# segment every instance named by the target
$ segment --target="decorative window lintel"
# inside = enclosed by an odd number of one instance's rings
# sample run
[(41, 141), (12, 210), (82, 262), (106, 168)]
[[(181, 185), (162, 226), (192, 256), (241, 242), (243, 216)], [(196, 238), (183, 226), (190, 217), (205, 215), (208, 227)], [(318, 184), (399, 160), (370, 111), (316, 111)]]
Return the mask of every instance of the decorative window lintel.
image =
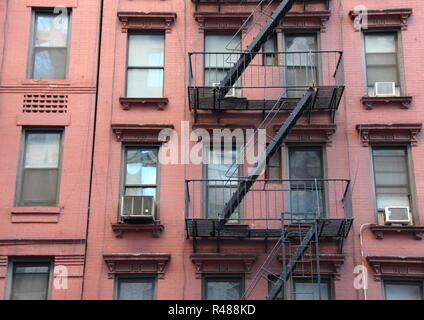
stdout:
[[(163, 143), (167, 141), (171, 132), (175, 127), (171, 124), (147, 124), (143, 125), (131, 124), (112, 124), (112, 129), (116, 136), (116, 140), (119, 142), (152, 143)], [(161, 130), (163, 134), (166, 128), (166, 135), (161, 136)]]
[[(332, 143), (332, 137), (335, 132), (338, 126), (334, 124), (310, 124), (306, 125), (298, 124), (300, 125), (295, 125), (289, 135), (284, 142), (287, 143), (325, 143), (330, 147)], [(275, 126), (273, 130), (278, 131), (280, 128), (280, 126)]]
[(280, 27), (276, 31), (297, 30), (318, 30), (323, 33), (326, 32), (326, 28), (325, 24), (329, 19), (331, 15), (331, 11), (314, 11), (294, 12), (290, 12), (283, 20)]
[(192, 254), (191, 257), (192, 261), (195, 266), (196, 270), (196, 278), (201, 278), (202, 274), (245, 274), (247, 278), (250, 278), (251, 274), (252, 267), (258, 257), (254, 254), (228, 254), (200, 253), (198, 254)]
[(136, 275), (145, 274), (157, 274), (159, 279), (163, 279), (165, 274), (165, 269), (171, 257), (171, 254), (159, 253), (143, 253), (139, 254), (116, 254), (104, 255), (103, 257), (108, 267), (108, 277), (112, 279), (114, 275), (119, 274), (132, 274)]
[(167, 33), (171, 32), (172, 25), (174, 24), (177, 16), (177, 14), (172, 12), (151, 12), (147, 13), (143, 12), (118, 12), (118, 17), (122, 24), (122, 32), (125, 33), (129, 30), (138, 30), (157, 31), (161, 31), (165, 30)]
[(364, 106), (367, 110), (372, 110), (375, 106), (386, 105), (398, 105), (403, 109), (409, 109), (410, 106), (412, 102), (412, 96), (408, 96), (388, 97), (371, 97), (365, 96), (361, 98), (361, 101)]
[(374, 278), (376, 281), (380, 281), (382, 277), (393, 277), (420, 278), (424, 278), (424, 257), (412, 257), (390, 256), (367, 256), (366, 260), (372, 268), (374, 272)]
[(235, 12), (227, 13), (203, 12), (195, 12), (194, 15), (195, 20), (199, 23), (199, 32), (202, 33), (206, 30), (209, 31), (233, 31), (237, 30), (249, 19), (250, 15), (249, 13), (239, 13)]
[(358, 124), (356, 128), (360, 135), (361, 140), (364, 147), (368, 147), (370, 143), (409, 143), (413, 146), (417, 146), (418, 142), (417, 140), (417, 136), (421, 130), (423, 124), (419, 123), (412, 123), (410, 124)]
[(372, 29), (399, 28), (402, 30), (407, 30), (407, 22), (413, 11), (411, 8), (400, 8), (398, 9), (369, 10), (365, 12), (351, 11), (350, 10), (349, 15), (355, 22), (362, 14), (368, 21), (357, 24), (354, 24), (355, 30), (358, 31), (365, 29)]

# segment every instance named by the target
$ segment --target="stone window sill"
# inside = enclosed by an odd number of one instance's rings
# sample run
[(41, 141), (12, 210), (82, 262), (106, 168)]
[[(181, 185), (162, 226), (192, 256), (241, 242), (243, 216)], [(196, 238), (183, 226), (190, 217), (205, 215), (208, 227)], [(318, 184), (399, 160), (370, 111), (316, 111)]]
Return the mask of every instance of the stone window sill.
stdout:
[(156, 106), (158, 110), (164, 110), (167, 105), (169, 101), (168, 98), (132, 98), (122, 97), (119, 99), (122, 109), (125, 110), (129, 110), (133, 107), (146, 106)]
[(112, 224), (112, 229), (114, 233), (116, 238), (122, 238), (125, 232), (131, 231), (132, 232), (150, 232), (152, 233), (152, 237), (157, 238), (159, 238), (161, 234), (164, 230), (164, 225), (160, 224), (133, 224), (115, 223), (117, 224)]
[(381, 106), (384, 105), (391, 105), (398, 106), (402, 109), (409, 109), (410, 106), (412, 102), (412, 96), (404, 96), (382, 97), (373, 97), (365, 96), (361, 98), (361, 101), (364, 106), (367, 110), (371, 110), (375, 107)]
[(373, 225), (369, 228), (373, 233), (376, 239), (380, 240), (384, 239), (385, 232), (386, 233), (408, 233), (413, 235), (416, 240), (424, 240), (424, 226), (402, 226), (382, 225)]
[(57, 223), (59, 220), (59, 214), (63, 211), (63, 207), (16, 207), (11, 209), (12, 219), (12, 223)]

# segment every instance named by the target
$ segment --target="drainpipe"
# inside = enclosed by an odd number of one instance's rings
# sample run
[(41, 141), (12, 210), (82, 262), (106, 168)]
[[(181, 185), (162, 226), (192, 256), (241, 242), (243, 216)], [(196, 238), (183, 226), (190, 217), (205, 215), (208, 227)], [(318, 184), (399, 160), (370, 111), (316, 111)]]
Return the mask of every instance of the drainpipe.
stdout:
[[(366, 268), (365, 263), (364, 252), (363, 241), (363, 237), (362, 235), (365, 230), (365, 228), (367, 228), (373, 224), (370, 223), (365, 223), (367, 224), (362, 224), (359, 231), (360, 243), (361, 259), (361, 263), (364, 271)], [(365, 281), (363, 288), (364, 296), (364, 300), (367, 300), (367, 292), (368, 280), (368, 276), (366, 276)]]
[(96, 85), (96, 89), (94, 110), (93, 133), (92, 143), (90, 175), (88, 205), (86, 224), (85, 239), (84, 259), (82, 280), (81, 293), (81, 301), (84, 297), (85, 281), (87, 259), (88, 243), (88, 239), (90, 216), (91, 210), (92, 188), (93, 183), (94, 161), (94, 155), (96, 136), (97, 119), (97, 115), (99, 96), (99, 83), (100, 75), (102, 38), (103, 22), (104, 0), (100, 0), (99, 16), (98, 33), (98, 51), (97, 64)]

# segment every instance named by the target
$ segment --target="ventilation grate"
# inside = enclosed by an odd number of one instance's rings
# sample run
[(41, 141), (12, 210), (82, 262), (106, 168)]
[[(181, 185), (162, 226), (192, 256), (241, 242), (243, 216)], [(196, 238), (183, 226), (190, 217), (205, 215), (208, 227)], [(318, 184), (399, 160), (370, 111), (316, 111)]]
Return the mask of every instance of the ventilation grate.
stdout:
[(24, 95), (23, 108), (23, 113), (67, 113), (68, 95), (44, 95), (38, 94), (36, 95)]

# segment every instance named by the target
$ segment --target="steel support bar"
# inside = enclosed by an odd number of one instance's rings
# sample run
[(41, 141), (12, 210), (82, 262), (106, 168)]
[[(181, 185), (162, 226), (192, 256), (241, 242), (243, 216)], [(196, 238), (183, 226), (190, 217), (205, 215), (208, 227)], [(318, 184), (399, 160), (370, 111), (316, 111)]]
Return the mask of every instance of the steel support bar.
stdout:
[(285, 17), (292, 7), (296, 0), (283, 0), (273, 13), (271, 17), (261, 29), (258, 34), (253, 40), (244, 53), (241, 53), (240, 57), (233, 67), (228, 72), (225, 78), (221, 82), (218, 88), (219, 94), (222, 99), (225, 96), (251, 62), (255, 57), (269, 37), (279, 25), (283, 18)]
[(303, 113), (313, 102), (316, 96), (317, 89), (311, 87), (307, 91), (303, 98), (299, 102), (288, 118), (281, 127), (266, 149), (265, 155), (261, 157), (252, 173), (246, 179), (239, 183), (237, 190), (233, 194), (229, 201), (225, 206), (218, 223), (218, 228), (223, 228), (226, 223), (230, 218), (232, 214), (240, 204), (245, 196), (253, 185), (262, 172), (266, 164), (267, 159), (271, 158), (279, 148), (284, 139), (287, 137), (291, 130)]
[(283, 288), (290, 277), (298, 262), (300, 260), (311, 241), (314, 238), (318, 228), (317, 223), (318, 225), (318, 219), (307, 233), (297, 248), (294, 254), (290, 259), (286, 266), (285, 265), (281, 275), (278, 281), (277, 280), (278, 285), (274, 285), (268, 297), (268, 300), (274, 300)]

